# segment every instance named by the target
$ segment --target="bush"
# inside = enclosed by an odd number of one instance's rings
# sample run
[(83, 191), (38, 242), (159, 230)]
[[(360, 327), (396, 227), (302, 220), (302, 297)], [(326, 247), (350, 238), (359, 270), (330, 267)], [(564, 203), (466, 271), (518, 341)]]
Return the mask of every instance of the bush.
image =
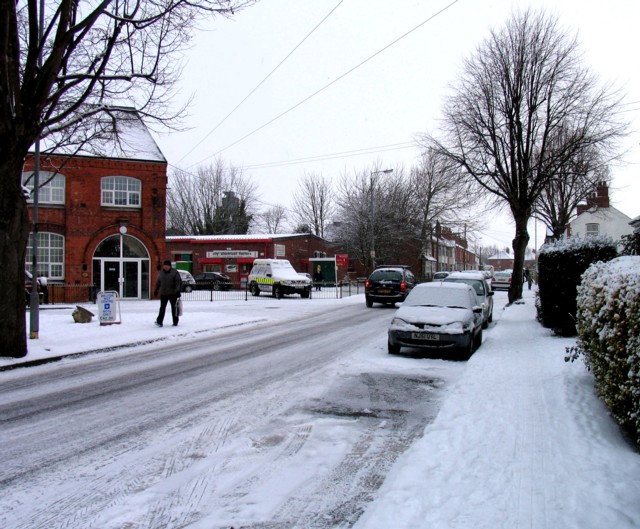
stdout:
[(587, 365), (594, 373), (597, 391), (613, 415), (625, 430), (630, 432), (640, 445), (640, 256), (626, 256), (604, 263), (593, 264), (584, 274), (582, 283), (578, 289), (578, 311), (577, 316), (578, 346), (585, 356)]
[(538, 293), (539, 299), (537, 300), (538, 318), (544, 326), (551, 329), (557, 334), (564, 336), (576, 336), (576, 317), (577, 307), (576, 302), (577, 288), (581, 281), (582, 275), (592, 263), (600, 261), (609, 261), (617, 256), (616, 246), (612, 239), (605, 237), (590, 237), (585, 239), (579, 238), (573, 238), (546, 245), (541, 248), (538, 259)]

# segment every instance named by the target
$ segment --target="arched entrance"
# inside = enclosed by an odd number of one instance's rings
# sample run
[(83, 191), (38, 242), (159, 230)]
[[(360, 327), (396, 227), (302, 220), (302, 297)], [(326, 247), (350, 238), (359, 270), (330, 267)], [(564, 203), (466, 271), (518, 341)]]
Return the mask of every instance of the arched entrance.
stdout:
[(122, 299), (149, 299), (150, 287), (150, 263), (149, 252), (143, 243), (135, 237), (120, 233), (106, 238), (97, 246), (93, 258), (93, 280), (101, 291), (117, 291)]

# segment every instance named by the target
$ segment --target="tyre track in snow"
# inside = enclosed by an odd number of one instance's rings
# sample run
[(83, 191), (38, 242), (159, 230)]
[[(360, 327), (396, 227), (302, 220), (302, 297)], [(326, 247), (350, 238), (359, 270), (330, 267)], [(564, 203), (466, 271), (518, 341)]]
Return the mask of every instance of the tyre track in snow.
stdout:
[[(375, 388), (376, 376), (348, 377), (346, 388), (355, 385), (366, 394), (366, 406), (381, 416), (369, 417), (360, 410), (340, 410), (342, 403), (299, 403), (289, 385), (306, 383), (316, 383), (324, 367), (360, 344), (351, 337), (355, 332), (376, 344), (381, 340), (376, 331), (385, 328), (391, 311), (362, 311), (360, 307), (347, 307), (299, 324), (295, 330), (265, 325), (183, 345), (163, 347), (138, 357), (104, 358), (106, 366), (97, 376), (81, 360), (53, 369), (48, 394), (47, 375), (38, 373), (33, 379), (33, 398), (26, 402), (30, 383), (23, 376), (15, 386), (21, 398), (14, 397), (6, 385), (1, 391), (10, 397), (0, 407), (1, 427), (17, 441), (2, 455), (3, 473), (0, 483), (5, 506), (0, 508), (1, 526), (17, 528), (178, 528), (218, 514), (243, 517), (237, 510), (238, 498), (248, 498), (288, 468), (315, 432), (317, 416), (344, 417), (351, 413), (354, 424), (367, 422), (362, 435), (341, 463), (316, 482), (307, 484), (276, 511), (276, 520), (287, 520), (302, 512), (304, 520), (313, 521), (321, 509), (336, 522), (365, 501), (379, 485), (389, 464), (423, 430), (425, 418), (402, 434), (407, 424), (383, 411), (388, 388)], [(321, 497), (338, 482), (347, 498), (353, 488), (352, 498), (332, 505)], [(59, 389), (66, 379), (70, 388), (82, 388), (82, 395), (66, 395)], [(90, 359), (94, 371), (103, 367), (100, 362)], [(224, 480), (225, 471), (242, 479)], [(24, 498), (35, 500), (27, 510)], [(270, 440), (269, 432), (283, 432)], [(248, 440), (256, 445), (247, 451)], [(146, 505), (141, 515), (138, 503)]]

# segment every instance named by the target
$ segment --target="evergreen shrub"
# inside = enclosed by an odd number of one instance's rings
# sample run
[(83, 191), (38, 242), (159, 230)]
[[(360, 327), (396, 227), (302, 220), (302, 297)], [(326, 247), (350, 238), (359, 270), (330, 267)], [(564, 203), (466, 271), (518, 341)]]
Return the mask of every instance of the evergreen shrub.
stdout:
[(623, 256), (606, 263), (596, 263), (585, 272), (582, 283), (578, 288), (577, 311), (578, 348), (585, 357), (587, 365), (594, 374), (597, 391), (615, 418), (623, 428), (634, 436), (636, 443), (640, 444), (640, 256)]
[(587, 238), (572, 238), (545, 245), (541, 248), (538, 258), (538, 298), (537, 302), (538, 318), (544, 326), (551, 329), (557, 334), (563, 336), (576, 336), (576, 317), (577, 307), (576, 302), (577, 288), (581, 281), (581, 276), (593, 262), (608, 261), (618, 256), (616, 246), (612, 239), (605, 237), (589, 237)]

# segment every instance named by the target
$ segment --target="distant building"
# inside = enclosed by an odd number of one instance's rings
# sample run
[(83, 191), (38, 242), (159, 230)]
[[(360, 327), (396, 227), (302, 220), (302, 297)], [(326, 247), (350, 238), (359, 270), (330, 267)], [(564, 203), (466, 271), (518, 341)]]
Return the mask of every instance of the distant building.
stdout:
[(244, 287), (255, 259), (260, 258), (279, 258), (289, 260), (296, 271), (303, 273), (312, 273), (312, 259), (336, 256), (339, 279), (347, 274), (349, 266), (348, 256), (341, 254), (336, 255), (334, 247), (327, 240), (309, 233), (304, 234), (267, 234), (166, 236), (166, 258), (175, 262), (178, 268), (189, 271), (193, 274), (210, 271), (223, 273), (229, 276), (236, 287)]
[(610, 205), (609, 190), (606, 182), (600, 182), (594, 194), (587, 198), (586, 204), (579, 205), (577, 209), (577, 216), (569, 225), (566, 231), (566, 237), (608, 236), (617, 242), (624, 235), (632, 234), (631, 218)]
[[(514, 259), (512, 254), (506, 251), (500, 251), (488, 258), (488, 263), (494, 267), (494, 271), (501, 271), (514, 269), (513, 268)], [(536, 266), (535, 254), (528, 251), (525, 255), (524, 268), (534, 270)]]

